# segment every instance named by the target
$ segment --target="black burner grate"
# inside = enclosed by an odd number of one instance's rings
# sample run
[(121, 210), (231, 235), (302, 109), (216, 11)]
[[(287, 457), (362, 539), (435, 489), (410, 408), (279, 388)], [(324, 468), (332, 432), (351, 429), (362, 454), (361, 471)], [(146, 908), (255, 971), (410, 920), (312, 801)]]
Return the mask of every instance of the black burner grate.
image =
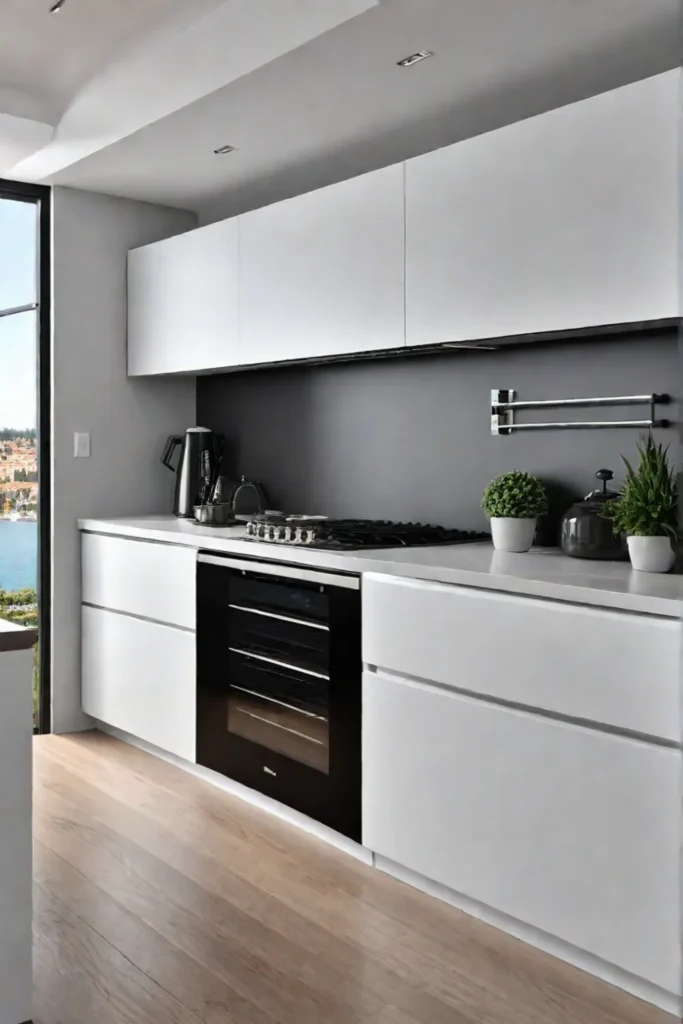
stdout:
[(444, 544), (456, 544), (490, 540), (490, 535), (484, 532), (459, 530), (416, 523), (397, 523), (379, 520), (358, 520), (352, 519), (334, 520), (328, 519), (316, 523), (314, 531), (315, 537), (313, 544), (316, 548), (337, 549), (348, 549), (425, 546)]

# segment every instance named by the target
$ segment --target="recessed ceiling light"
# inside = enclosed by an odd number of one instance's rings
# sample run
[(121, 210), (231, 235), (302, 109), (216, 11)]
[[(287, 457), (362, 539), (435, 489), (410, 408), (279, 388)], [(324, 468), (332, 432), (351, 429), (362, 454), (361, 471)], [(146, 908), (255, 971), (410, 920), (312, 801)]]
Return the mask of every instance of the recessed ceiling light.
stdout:
[(237, 147), (230, 145), (225, 145), (218, 148), (214, 149), (214, 154), (219, 155), (227, 154), (236, 151)]
[(398, 61), (397, 64), (400, 67), (409, 67), (430, 57), (434, 56), (433, 51), (423, 50), (412, 54)]
[(58, 13), (62, 8), (66, 2), (66, 0), (55, 0), (55, 1), (50, 8), (50, 13)]

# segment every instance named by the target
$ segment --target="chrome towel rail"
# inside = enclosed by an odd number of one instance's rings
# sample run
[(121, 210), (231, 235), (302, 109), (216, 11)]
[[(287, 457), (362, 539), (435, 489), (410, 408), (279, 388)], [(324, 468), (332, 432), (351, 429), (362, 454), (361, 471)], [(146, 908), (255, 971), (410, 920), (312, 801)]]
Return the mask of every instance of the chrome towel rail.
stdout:
[[(670, 426), (669, 420), (656, 418), (656, 406), (668, 404), (672, 398), (667, 394), (655, 394), (548, 400), (536, 400), (516, 401), (516, 391), (510, 389), (493, 389), (491, 393), (491, 433), (495, 436), (503, 436), (519, 431), (532, 431), (552, 429), (587, 429), (624, 427), (639, 428), (666, 428)], [(515, 422), (515, 413), (520, 410), (549, 408), (623, 406), (630, 405), (650, 405), (650, 419), (634, 419), (519, 423)]]

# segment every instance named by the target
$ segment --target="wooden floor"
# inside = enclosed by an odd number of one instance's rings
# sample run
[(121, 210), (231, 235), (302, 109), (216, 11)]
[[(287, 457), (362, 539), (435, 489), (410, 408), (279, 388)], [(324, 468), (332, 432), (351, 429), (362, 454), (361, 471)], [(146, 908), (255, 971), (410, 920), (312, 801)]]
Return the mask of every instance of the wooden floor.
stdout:
[(35, 1024), (406, 1024), (670, 1024), (674, 1019), (348, 857), (174, 767), (102, 735), (93, 733), (72, 737), (40, 737), (35, 742)]

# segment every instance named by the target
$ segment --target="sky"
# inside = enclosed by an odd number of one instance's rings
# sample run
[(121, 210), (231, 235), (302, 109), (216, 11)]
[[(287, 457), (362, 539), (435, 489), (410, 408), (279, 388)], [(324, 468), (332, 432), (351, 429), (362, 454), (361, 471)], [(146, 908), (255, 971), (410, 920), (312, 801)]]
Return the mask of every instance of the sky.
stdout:
[[(23, 428), (36, 426), (36, 314), (31, 312), (0, 318), (0, 429), (8, 427)], [(36, 302), (37, 276), (37, 208), (35, 204), (0, 198), (0, 310)]]

